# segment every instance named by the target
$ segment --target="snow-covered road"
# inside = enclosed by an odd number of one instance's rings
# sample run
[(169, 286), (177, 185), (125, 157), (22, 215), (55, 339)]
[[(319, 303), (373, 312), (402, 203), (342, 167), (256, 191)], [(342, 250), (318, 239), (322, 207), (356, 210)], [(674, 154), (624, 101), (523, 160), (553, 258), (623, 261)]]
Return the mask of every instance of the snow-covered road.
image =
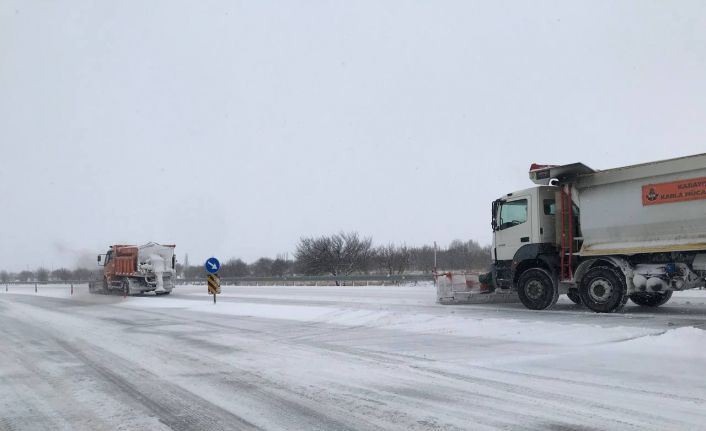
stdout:
[(90, 296), (81, 285), (72, 297), (67, 286), (40, 286), (37, 295), (31, 286), (10, 286), (8, 293), (0, 290), (0, 430), (64, 429), (69, 430), (209, 430), (213, 429), (428, 430), (693, 430), (706, 428), (706, 291), (692, 291), (676, 295), (665, 307), (651, 311), (628, 305), (622, 314), (596, 315), (561, 299), (553, 311), (531, 312), (518, 305), (436, 305), (433, 285), (400, 287), (226, 287), (214, 306), (204, 286), (178, 287), (167, 297)]

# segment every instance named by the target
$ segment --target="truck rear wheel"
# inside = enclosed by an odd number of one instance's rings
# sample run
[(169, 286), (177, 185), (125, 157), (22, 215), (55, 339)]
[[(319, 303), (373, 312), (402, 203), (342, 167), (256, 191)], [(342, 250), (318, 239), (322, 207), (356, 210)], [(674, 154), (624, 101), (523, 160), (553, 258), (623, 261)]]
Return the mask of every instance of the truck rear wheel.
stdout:
[(527, 270), (520, 275), (517, 285), (517, 291), (519, 299), (526, 308), (534, 310), (541, 310), (549, 308), (556, 304), (558, 297), (558, 289), (549, 273), (543, 269), (539, 268), (533, 268)]
[(673, 291), (666, 291), (664, 292), (641, 292), (635, 293), (629, 296), (630, 300), (636, 304), (640, 306), (651, 307), (657, 307), (664, 304), (669, 301), (672, 296)]
[(624, 306), (628, 298), (624, 278), (620, 272), (613, 268), (605, 266), (600, 266), (589, 269), (580, 282), (579, 293), (582, 303), (595, 312), (609, 313), (618, 311)]

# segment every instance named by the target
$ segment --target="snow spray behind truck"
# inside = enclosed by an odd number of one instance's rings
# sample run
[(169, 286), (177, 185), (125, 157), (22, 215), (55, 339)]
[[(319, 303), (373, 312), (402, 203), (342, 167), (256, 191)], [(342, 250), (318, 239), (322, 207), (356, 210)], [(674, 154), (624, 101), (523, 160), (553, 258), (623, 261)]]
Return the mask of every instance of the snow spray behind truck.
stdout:
[(89, 292), (106, 294), (112, 291), (128, 294), (139, 294), (147, 292), (154, 292), (159, 295), (164, 294), (169, 294), (173, 288), (176, 275), (176, 261), (174, 251), (175, 245), (162, 245), (151, 242), (141, 246), (127, 245), (112, 245), (106, 254), (98, 255), (97, 260), (104, 267), (102, 280), (89, 283)]
[[(675, 291), (705, 286), (706, 272), (706, 154), (690, 156), (600, 171), (592, 169), (581, 163), (560, 166), (532, 164), (529, 173), (530, 179), (539, 186), (506, 194), (492, 203), (492, 219), (493, 239), (491, 272), (480, 277), (479, 282), (487, 289), (480, 289), (477, 295), (516, 292), (521, 302), (529, 309), (540, 310), (552, 307), (561, 293), (597, 312), (613, 312), (621, 309), (628, 299), (641, 306), (655, 307), (666, 303)], [(457, 298), (468, 298), (469, 292), (461, 286), (455, 291), (449, 277), (437, 277), (439, 303), (458, 302)]]

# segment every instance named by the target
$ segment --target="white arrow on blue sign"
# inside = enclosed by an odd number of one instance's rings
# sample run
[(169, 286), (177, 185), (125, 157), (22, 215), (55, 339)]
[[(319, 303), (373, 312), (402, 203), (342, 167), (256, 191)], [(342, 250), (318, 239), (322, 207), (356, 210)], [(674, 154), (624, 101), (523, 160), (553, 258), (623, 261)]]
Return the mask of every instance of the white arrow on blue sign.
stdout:
[(206, 271), (212, 274), (213, 274), (217, 273), (221, 266), (219, 260), (214, 257), (210, 257), (205, 263), (205, 267)]

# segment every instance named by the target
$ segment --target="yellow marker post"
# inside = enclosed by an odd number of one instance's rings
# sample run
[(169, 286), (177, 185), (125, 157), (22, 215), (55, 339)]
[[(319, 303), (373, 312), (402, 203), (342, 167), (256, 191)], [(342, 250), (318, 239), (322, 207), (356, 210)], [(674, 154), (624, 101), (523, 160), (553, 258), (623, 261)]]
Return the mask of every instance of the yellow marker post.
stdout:
[(213, 294), (213, 299), (214, 305), (216, 302), (216, 296), (220, 291), (220, 278), (215, 274), (209, 274), (207, 277), (207, 285), (209, 294)]

